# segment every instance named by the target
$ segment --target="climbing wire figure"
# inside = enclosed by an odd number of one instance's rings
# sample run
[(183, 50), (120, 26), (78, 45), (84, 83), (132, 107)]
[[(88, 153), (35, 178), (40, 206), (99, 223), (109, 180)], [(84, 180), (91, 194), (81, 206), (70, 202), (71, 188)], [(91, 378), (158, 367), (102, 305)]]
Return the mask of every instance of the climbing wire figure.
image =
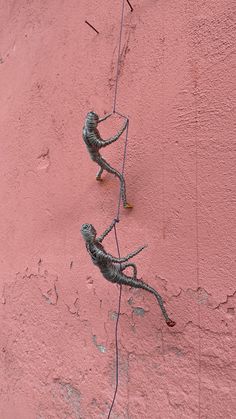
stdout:
[[(92, 224), (83, 224), (81, 228), (81, 232), (86, 244), (86, 248), (93, 262), (100, 270), (105, 279), (113, 283), (130, 286), (130, 287), (143, 289), (153, 294), (156, 298), (166, 322), (169, 327), (175, 326), (175, 322), (168, 317), (162, 298), (156, 290), (140, 279), (137, 278), (137, 269), (135, 263), (125, 263), (143, 250), (146, 246), (141, 247), (124, 257), (117, 258), (106, 252), (102, 244), (101, 244), (103, 240), (113, 228), (118, 220), (113, 220), (112, 224), (107, 228), (101, 236), (97, 237), (97, 232)], [(130, 266), (133, 270), (133, 276), (127, 276), (124, 272), (124, 270)]]
[(113, 143), (118, 140), (127, 127), (128, 123), (128, 118), (122, 128), (118, 132), (118, 133), (106, 141), (102, 139), (99, 132), (97, 128), (98, 124), (106, 119), (112, 115), (108, 114), (103, 117), (99, 119), (97, 114), (93, 112), (89, 112), (86, 117), (85, 122), (83, 129), (83, 139), (92, 160), (98, 164), (100, 168), (96, 176), (96, 181), (102, 181), (101, 176), (104, 170), (114, 175), (119, 178), (120, 182), (120, 188), (121, 198), (123, 202), (123, 207), (129, 209), (127, 208), (132, 208), (132, 205), (127, 202), (126, 197), (126, 189), (124, 176), (118, 171), (112, 167), (110, 165), (101, 155), (99, 151), (100, 149), (109, 145)]

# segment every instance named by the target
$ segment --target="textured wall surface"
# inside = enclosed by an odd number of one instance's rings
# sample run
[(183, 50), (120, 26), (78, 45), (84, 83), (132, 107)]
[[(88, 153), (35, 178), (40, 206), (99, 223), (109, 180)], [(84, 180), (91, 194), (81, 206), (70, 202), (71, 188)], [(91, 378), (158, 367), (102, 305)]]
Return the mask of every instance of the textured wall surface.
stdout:
[[(235, 273), (235, 122), (233, 89), (235, 81), (234, 63), (235, 37), (234, 0), (132, 0), (134, 13), (126, 6), (121, 68), (117, 101), (118, 110), (130, 116), (130, 130), (126, 171), (128, 199), (135, 205), (133, 211), (121, 210), (122, 220), (118, 226), (121, 253), (125, 254), (146, 242), (149, 248), (135, 258), (141, 277), (162, 293), (171, 316), (178, 323), (174, 329), (167, 328), (154, 298), (143, 291), (124, 289), (119, 330), (120, 362), (120, 385), (112, 418), (143, 419), (235, 418), (236, 405), (235, 314), (236, 296)], [(106, 418), (113, 395), (115, 380), (114, 332), (119, 288), (105, 281), (90, 260), (80, 236), (80, 227), (83, 222), (92, 222), (101, 233), (114, 218), (119, 182), (107, 173), (102, 184), (95, 181), (96, 167), (87, 154), (81, 136), (85, 114), (92, 109), (101, 115), (112, 110), (121, 3), (99, 0), (0, 0), (0, 232), (1, 236), (0, 317), (0, 419), (69, 419)], [(103, 152), (115, 167), (120, 168), (124, 143), (122, 139)], [(121, 126), (122, 121), (115, 118), (104, 123), (100, 130), (105, 138)], [(104, 244), (110, 253), (117, 254), (112, 232)], [(100, 31), (99, 36), (84, 23), (85, 18)]]

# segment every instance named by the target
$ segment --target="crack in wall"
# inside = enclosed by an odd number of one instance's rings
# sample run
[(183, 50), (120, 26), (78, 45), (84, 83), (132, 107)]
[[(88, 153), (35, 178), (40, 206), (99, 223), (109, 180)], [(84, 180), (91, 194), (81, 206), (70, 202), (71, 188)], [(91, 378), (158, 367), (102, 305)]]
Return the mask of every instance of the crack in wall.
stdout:
[(214, 309), (218, 309), (219, 308), (223, 305), (227, 304), (231, 298), (233, 298), (236, 294), (236, 290), (231, 294), (227, 294), (226, 299), (218, 304), (218, 305), (214, 307)]

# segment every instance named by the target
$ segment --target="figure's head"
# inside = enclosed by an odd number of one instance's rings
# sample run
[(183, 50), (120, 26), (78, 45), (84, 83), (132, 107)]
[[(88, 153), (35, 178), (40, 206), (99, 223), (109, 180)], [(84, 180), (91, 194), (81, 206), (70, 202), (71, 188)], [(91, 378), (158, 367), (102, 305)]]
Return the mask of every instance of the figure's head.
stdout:
[(90, 242), (94, 240), (96, 236), (97, 233), (95, 229), (92, 224), (83, 224), (81, 228), (81, 233), (83, 237), (86, 242)]
[(98, 115), (94, 112), (93, 113), (92, 111), (87, 114), (85, 121), (86, 128), (91, 131), (95, 129), (97, 127), (99, 119)]

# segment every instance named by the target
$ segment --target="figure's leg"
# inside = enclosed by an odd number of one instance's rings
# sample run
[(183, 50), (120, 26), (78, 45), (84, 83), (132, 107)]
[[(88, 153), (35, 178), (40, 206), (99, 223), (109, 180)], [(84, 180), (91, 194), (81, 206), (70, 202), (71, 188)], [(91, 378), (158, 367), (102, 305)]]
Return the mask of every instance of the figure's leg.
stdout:
[(126, 268), (131, 267), (133, 268), (133, 276), (134, 274), (133, 278), (137, 280), (138, 280), (137, 275), (137, 268), (135, 264), (133, 263), (124, 263), (126, 264), (122, 264), (121, 267), (121, 272), (123, 272)]
[(101, 166), (96, 176), (96, 180), (98, 181), (102, 181), (103, 179), (102, 180), (101, 176), (103, 172), (103, 168)]
[(173, 327), (176, 323), (172, 320), (169, 317), (165, 308), (162, 298), (158, 292), (153, 288), (146, 283), (144, 281), (135, 279), (127, 276), (121, 272), (118, 272), (116, 278), (114, 282), (125, 285), (135, 288), (140, 288), (145, 290), (153, 294), (156, 298), (166, 322), (169, 327)]
[(120, 186), (121, 196), (123, 203), (124, 208), (132, 208), (132, 205), (127, 202), (126, 199), (126, 193), (125, 180), (123, 175), (115, 169), (109, 165), (110, 164), (106, 162), (106, 160), (101, 157), (100, 157), (98, 161), (97, 162), (101, 167), (104, 171), (105, 170), (119, 178), (120, 182)]

